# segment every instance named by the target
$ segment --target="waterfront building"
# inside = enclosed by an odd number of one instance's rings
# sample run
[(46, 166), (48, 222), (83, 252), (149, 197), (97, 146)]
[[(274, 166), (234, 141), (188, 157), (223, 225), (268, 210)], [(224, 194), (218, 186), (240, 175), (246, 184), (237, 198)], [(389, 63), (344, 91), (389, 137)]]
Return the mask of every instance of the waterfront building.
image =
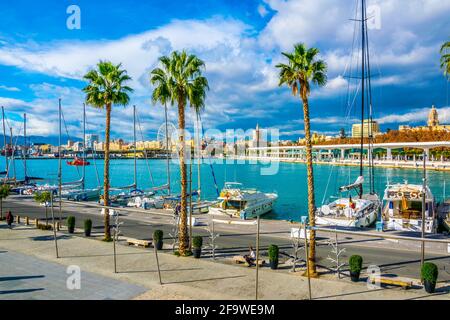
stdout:
[(380, 134), (380, 129), (379, 125), (377, 121), (366, 119), (365, 119), (362, 126), (361, 123), (353, 124), (352, 127), (352, 138), (361, 138), (361, 130), (364, 137), (367, 138), (369, 137), (369, 130), (371, 130), (372, 136), (376, 136), (376, 135)]
[(74, 143), (72, 140), (67, 140), (67, 144), (66, 147), (67, 149), (71, 149)]
[(399, 127), (399, 131), (426, 131), (424, 130), (430, 131), (428, 130), (435, 131), (450, 131), (450, 124), (440, 124), (438, 111), (434, 105), (433, 105), (428, 115), (427, 124), (426, 126), (422, 126), (412, 127), (408, 125), (400, 125)]
[[(139, 150), (158, 150), (162, 148), (162, 145), (160, 141), (156, 140), (154, 141), (137, 141), (136, 144), (136, 149)], [(130, 148), (133, 149), (133, 144), (132, 145), (131, 143)]]
[(267, 145), (267, 143), (264, 138), (264, 131), (260, 129), (259, 124), (257, 124), (255, 130), (253, 130), (252, 139), (250, 142), (250, 146), (256, 148), (263, 147)]
[[(325, 141), (329, 141), (333, 139), (333, 137), (324, 135), (325, 134), (320, 134), (316, 132), (313, 132), (311, 136), (312, 145), (313, 144), (315, 144), (320, 143)], [(298, 143), (300, 145), (305, 145), (306, 143), (306, 139), (304, 138), (299, 138)]]
[(83, 144), (80, 140), (79, 142), (76, 142), (73, 144), (71, 149), (76, 152), (80, 152), (83, 151)]
[[(116, 151), (122, 151), (128, 149), (128, 146), (124, 143), (123, 139), (115, 139), (117, 140), (112, 140), (110, 143), (110, 150), (111, 152)], [(103, 142), (97, 142), (99, 143), (94, 142), (94, 150), (97, 151), (104, 151), (105, 147), (105, 143)]]
[(94, 144), (99, 142), (100, 141), (99, 136), (98, 134), (86, 134), (86, 139), (85, 144), (86, 142), (86, 147), (92, 149), (94, 148)]

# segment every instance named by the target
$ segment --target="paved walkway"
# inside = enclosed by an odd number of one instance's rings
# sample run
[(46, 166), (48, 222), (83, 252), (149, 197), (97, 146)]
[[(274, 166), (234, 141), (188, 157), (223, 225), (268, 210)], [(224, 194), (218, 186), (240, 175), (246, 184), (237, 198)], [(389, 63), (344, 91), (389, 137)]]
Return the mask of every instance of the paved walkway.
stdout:
[(54, 299), (63, 300), (92, 300), (115, 299), (130, 299), (147, 291), (144, 287), (131, 284), (85, 271), (80, 271), (80, 285), (78, 290), (75, 282), (69, 281), (69, 289), (67, 283), (68, 278), (73, 277), (76, 270), (70, 269), (63, 265), (15, 252), (7, 251), (0, 251), (0, 299), (6, 299), (10, 300), (17, 299), (41, 299), (50, 300)]
[[(2, 228), (0, 223), (0, 251), (8, 251), (0, 255), (13, 254), (19, 257), (27, 256), (32, 261), (39, 261), (45, 265), (31, 268), (23, 271), (15, 267), (27, 261), (10, 261), (7, 276), (42, 275), (50, 282), (67, 277), (65, 273), (66, 267), (70, 265), (78, 265), (83, 274), (91, 274), (81, 279), (81, 288), (86, 287), (86, 296), (79, 295), (84, 298), (90, 297), (95, 299), (93, 291), (103, 292), (102, 298), (117, 298), (120, 292), (129, 292), (121, 298), (130, 298), (143, 291), (142, 286), (148, 291), (140, 295), (136, 299), (254, 299), (255, 269), (214, 262), (208, 259), (180, 258), (169, 252), (159, 254), (163, 285), (159, 284), (154, 251), (119, 245), (117, 258), (118, 274), (113, 273), (113, 244), (93, 239), (58, 234), (61, 259), (55, 257), (54, 243), (51, 232), (20, 226), (13, 230)], [(346, 279), (338, 280), (333, 276), (325, 276), (318, 279), (312, 279), (313, 298), (319, 299), (450, 299), (449, 286), (448, 282), (440, 283), (436, 295), (427, 295), (422, 288), (405, 291), (397, 288), (370, 290), (364, 282), (355, 284)], [(259, 299), (307, 299), (307, 280), (298, 273), (276, 272), (265, 267), (260, 269)], [(45, 287), (37, 281), (45, 281), (41, 278), (29, 278), (18, 289), (33, 289)], [(47, 299), (45, 290), (24, 293), (19, 298)], [(48, 263), (62, 271), (44, 271)], [(66, 288), (54, 289), (69, 295)], [(124, 281), (129, 285), (122, 288)], [(15, 289), (10, 287), (2, 290), (10, 290)]]

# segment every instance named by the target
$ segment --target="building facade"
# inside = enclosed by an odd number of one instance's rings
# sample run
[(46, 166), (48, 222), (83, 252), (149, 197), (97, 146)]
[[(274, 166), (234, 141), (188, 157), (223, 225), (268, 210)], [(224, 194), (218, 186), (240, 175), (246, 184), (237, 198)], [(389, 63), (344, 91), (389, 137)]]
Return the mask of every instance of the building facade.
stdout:
[(373, 137), (379, 134), (380, 132), (379, 124), (375, 121), (373, 120), (365, 119), (362, 126), (361, 123), (353, 124), (352, 129), (352, 138), (361, 138), (361, 134), (363, 137), (368, 138), (369, 136), (369, 132), (371, 132)]

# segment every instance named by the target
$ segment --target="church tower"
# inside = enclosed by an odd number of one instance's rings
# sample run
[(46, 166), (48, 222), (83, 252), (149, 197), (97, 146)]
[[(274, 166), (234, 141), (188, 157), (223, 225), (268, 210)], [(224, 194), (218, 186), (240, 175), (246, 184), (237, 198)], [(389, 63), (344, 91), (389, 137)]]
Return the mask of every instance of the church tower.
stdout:
[(429, 127), (435, 127), (439, 125), (438, 114), (438, 113), (434, 105), (433, 105), (431, 110), (428, 116), (428, 123), (427, 123)]

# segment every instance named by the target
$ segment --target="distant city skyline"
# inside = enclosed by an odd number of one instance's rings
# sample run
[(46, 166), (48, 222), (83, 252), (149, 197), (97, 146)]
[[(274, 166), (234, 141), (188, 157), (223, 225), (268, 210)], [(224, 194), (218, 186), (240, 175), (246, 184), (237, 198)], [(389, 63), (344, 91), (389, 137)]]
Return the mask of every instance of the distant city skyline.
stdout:
[[(90, 2), (86, 0), (77, 1), (81, 14), (80, 30), (71, 30), (66, 27), (68, 3), (45, 0), (34, 3), (18, 0), (0, 9), (3, 18), (0, 23), (0, 105), (5, 106), (8, 120), (19, 134), (23, 112), (28, 113), (28, 135), (55, 136), (58, 131), (57, 110), (58, 98), (62, 98), (65, 123), (71, 136), (81, 137), (82, 104), (84, 99), (81, 89), (86, 85), (81, 77), (101, 59), (121, 63), (133, 79), (130, 84), (134, 89), (129, 108), (115, 107), (112, 115), (113, 137), (129, 139), (132, 135), (132, 105), (136, 104), (143, 133), (146, 139), (155, 139), (158, 128), (164, 121), (163, 106), (150, 104), (151, 90), (147, 72), (156, 65), (158, 57), (173, 50), (187, 49), (206, 61), (205, 73), (211, 84), (202, 118), (205, 128), (240, 128), (246, 130), (259, 125), (265, 128), (279, 128), (282, 139), (295, 140), (303, 136), (301, 103), (284, 88), (279, 88), (275, 65), (282, 60), (281, 51), (291, 51), (294, 43), (303, 42), (321, 49), (321, 56), (328, 64), (328, 85), (322, 89), (313, 88), (310, 102), (313, 131), (325, 134), (337, 132), (343, 125), (348, 133), (359, 118), (358, 101), (349, 111), (346, 102), (347, 79), (344, 75), (352, 47), (354, 0), (340, 3), (330, 0), (311, 1), (301, 0), (271, 0), (259, 1), (209, 0), (187, 3), (183, 1), (124, 2), (115, 0)], [(369, 30), (373, 83), (374, 116), (383, 131), (397, 128), (401, 124), (421, 124), (433, 103), (439, 111), (441, 122), (450, 123), (450, 107), (448, 101), (448, 83), (439, 67), (439, 47), (448, 39), (450, 3), (445, 1), (402, 0), (396, 1), (368, 1), (368, 5), (377, 4), (380, 8), (381, 27)], [(87, 107), (88, 131), (103, 136), (105, 112)], [(176, 108), (169, 108), (169, 119), (176, 124)], [(187, 125), (192, 127), (194, 115), (187, 110)], [(114, 21), (114, 27), (107, 23), (102, 21)], [(98, 19), (99, 9), (103, 17)]]

